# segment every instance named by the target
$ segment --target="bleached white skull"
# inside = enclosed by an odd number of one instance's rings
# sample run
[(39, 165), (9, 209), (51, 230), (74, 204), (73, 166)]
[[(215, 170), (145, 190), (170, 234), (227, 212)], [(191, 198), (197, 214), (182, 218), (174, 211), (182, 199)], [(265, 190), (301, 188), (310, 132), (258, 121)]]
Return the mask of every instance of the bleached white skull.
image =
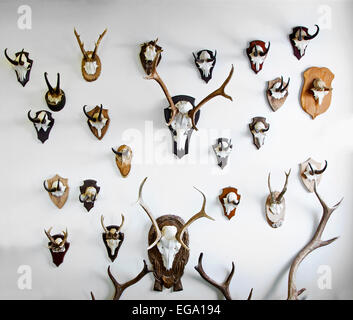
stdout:
[(318, 101), (319, 105), (321, 105), (324, 98), (329, 92), (330, 90), (331, 89), (327, 87), (325, 82), (323, 80), (319, 79), (315, 79), (313, 82), (313, 88), (311, 88), (312, 93), (313, 91), (314, 99)]
[(96, 113), (93, 117), (97, 119), (96, 121), (93, 121), (89, 119), (89, 121), (92, 127), (94, 127), (97, 131), (98, 138), (99, 136), (100, 138), (102, 134), (102, 130), (105, 126), (108, 120), (109, 119), (105, 118), (102, 114), (101, 119), (101, 121), (98, 120), (98, 113)]
[(160, 240), (157, 244), (157, 247), (162, 257), (164, 267), (168, 270), (172, 269), (173, 264), (175, 256), (179, 251), (181, 247), (181, 244), (176, 240), (177, 228), (174, 226), (164, 226), (161, 231), (162, 236)]
[(85, 192), (84, 197), (86, 200), (84, 201), (90, 202), (94, 201), (96, 197), (97, 193), (97, 192), (96, 188), (95, 188), (91, 186), (87, 188)]
[(60, 197), (64, 195), (66, 188), (66, 186), (60, 181), (57, 180), (52, 183), (51, 188), (53, 188), (58, 189), (50, 194), (56, 197)]
[(96, 61), (86, 61), (84, 65), (84, 68), (87, 74), (92, 75), (94, 75), (97, 71), (98, 66)]
[(154, 45), (148, 45), (145, 50), (144, 55), (146, 60), (149, 61), (153, 61), (156, 55), (156, 46)]
[(263, 122), (259, 121), (254, 125), (254, 127), (253, 134), (255, 138), (258, 142), (261, 147), (264, 143), (265, 138), (266, 136), (266, 132), (264, 131), (266, 128)]
[(236, 209), (239, 204), (238, 198), (235, 192), (229, 192), (225, 198), (223, 198), (223, 200), (224, 206), (226, 210), (227, 215), (228, 215), (235, 209)]
[(287, 93), (287, 89), (283, 90), (282, 92), (279, 90), (281, 86), (281, 82), (276, 82), (270, 90), (271, 94), (272, 97), (276, 99), (280, 99), (284, 97)]
[(34, 124), (39, 132), (40, 129), (44, 129), (42, 130), (47, 131), (49, 127), (51, 122), (48, 118), (47, 113), (45, 111), (41, 111), (38, 115), (38, 120), (40, 120), (38, 123), (34, 123)]
[[(263, 64), (266, 57), (265, 55), (263, 56), (259, 55), (262, 54), (264, 52), (261, 46), (257, 45), (255, 45), (250, 56), (252, 62), (255, 66), (257, 72), (258, 71), (260, 70), (260, 65), (262, 65)], [(257, 50), (258, 53), (256, 53), (256, 50)], [(256, 46), (256, 49), (255, 48)]]
[(208, 77), (210, 73), (210, 71), (213, 66), (214, 62), (210, 54), (205, 50), (203, 50), (200, 54), (198, 61), (197, 59), (197, 64), (200, 69), (202, 70), (204, 77)]
[(17, 61), (18, 63), (17, 65), (13, 65), (13, 67), (16, 72), (18, 76), (20, 81), (23, 82), (25, 79), (27, 75), (28, 70), (30, 69), (32, 64), (29, 62), (26, 56), (27, 55), (21, 54), (15, 58), (16, 63)]

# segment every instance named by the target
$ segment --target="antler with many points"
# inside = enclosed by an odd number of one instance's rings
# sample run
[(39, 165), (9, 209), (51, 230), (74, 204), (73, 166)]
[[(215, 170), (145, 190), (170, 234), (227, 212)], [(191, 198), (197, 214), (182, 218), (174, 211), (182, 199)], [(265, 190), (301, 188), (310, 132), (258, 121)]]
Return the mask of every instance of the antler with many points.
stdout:
[(226, 86), (229, 82), (233, 74), (234, 70), (233, 64), (230, 72), (228, 76), (224, 82), (218, 89), (211, 93), (200, 102), (196, 107), (189, 111), (189, 117), (190, 117), (192, 121), (192, 125), (195, 130), (198, 130), (195, 124), (195, 116), (196, 114), (204, 104), (213, 98), (219, 95), (220, 95), (232, 101), (233, 101), (232, 97), (226, 94), (224, 90)]
[(94, 50), (92, 54), (92, 58), (94, 58), (96, 54), (96, 52), (100, 43), (101, 40), (104, 36), (107, 31), (107, 30), (106, 28), (100, 36), (99, 36), (98, 40), (95, 44), (95, 46)]
[(335, 205), (332, 208), (327, 206), (327, 205), (322, 199), (317, 192), (317, 185), (315, 180), (314, 183), (314, 192), (318, 199), (323, 209), (323, 213), (319, 224), (315, 233), (313, 237), (309, 242), (297, 255), (293, 261), (290, 268), (288, 282), (288, 300), (297, 300), (299, 295), (303, 293), (306, 289), (304, 288), (297, 290), (295, 282), (296, 278), (296, 272), (300, 264), (306, 256), (316, 249), (330, 244), (335, 241), (339, 237), (335, 237), (329, 240), (321, 240), (322, 234), (331, 215), (340, 205), (343, 199), (343, 198)]
[[(226, 299), (227, 300), (232, 300), (230, 293), (229, 288), (232, 278), (234, 274), (235, 268), (234, 262), (232, 262), (232, 269), (225, 281), (222, 284), (218, 283), (209, 277), (204, 270), (202, 265), (203, 253), (200, 253), (199, 259), (198, 261), (198, 265), (194, 267), (197, 272), (199, 273), (201, 277), (213, 286), (220, 290)], [(254, 288), (252, 288), (249, 294), (248, 299), (249, 300), (251, 300), (253, 289)]]
[[(108, 274), (115, 288), (115, 292), (113, 298), (113, 300), (119, 300), (124, 290), (133, 285), (143, 278), (147, 273), (151, 272), (153, 271), (148, 269), (145, 259), (144, 261), (143, 259), (144, 265), (144, 266), (142, 270), (136, 277), (129, 281), (123, 284), (121, 284), (115, 279), (110, 270), (110, 265), (108, 268)], [(93, 292), (91, 292), (91, 293), (92, 300), (96, 300), (95, 299)]]
[(55, 240), (51, 235), (51, 233), (52, 227), (50, 227), (47, 232), (44, 228), (44, 231), (51, 243), (51, 246), (62, 247), (64, 246), (67, 240), (68, 234), (67, 228), (66, 231), (62, 231), (64, 235), (64, 237), (60, 243), (59, 244), (55, 242)]
[(177, 233), (176, 236), (177, 241), (186, 249), (189, 250), (189, 249), (185, 244), (182, 239), (184, 233), (188, 227), (189, 226), (195, 221), (200, 218), (207, 218), (211, 220), (213, 220), (215, 219), (207, 215), (205, 211), (206, 199), (205, 195), (200, 190), (195, 187), (194, 188), (202, 194), (203, 198), (203, 203), (200, 212), (191, 217)]
[(166, 125), (170, 125), (174, 119), (178, 111), (166, 86), (160, 77), (156, 69), (157, 64), (160, 56), (160, 54), (163, 50), (162, 49), (158, 49), (155, 57), (152, 64), (152, 69), (151, 74), (145, 77), (145, 79), (151, 79), (155, 80), (159, 84), (163, 91), (167, 99), (171, 109), (171, 115), (169, 121)]
[(285, 183), (282, 190), (276, 198), (275, 197), (275, 193), (272, 191), (270, 181), (270, 177), (271, 173), (269, 173), (268, 178), (268, 187), (270, 192), (271, 198), (271, 202), (274, 203), (272, 202), (280, 203), (286, 191), (287, 191), (288, 179), (291, 172), (291, 168), (287, 174), (285, 171), (286, 178)]
[(84, 57), (87, 58), (87, 56), (88, 58), (87, 53), (84, 48), (84, 44), (82, 41), (81, 43), (80, 36), (77, 32), (75, 28), (74, 29), (74, 33), (77, 39), (79, 46)]

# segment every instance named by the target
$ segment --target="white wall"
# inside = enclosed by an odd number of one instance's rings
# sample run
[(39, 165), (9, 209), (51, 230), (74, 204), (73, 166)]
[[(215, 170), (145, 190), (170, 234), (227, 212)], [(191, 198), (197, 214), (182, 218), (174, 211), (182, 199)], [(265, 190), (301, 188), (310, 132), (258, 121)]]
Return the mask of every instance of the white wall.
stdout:
[[(350, 1), (200, 1), (56, 1), (27, 1), (33, 15), (31, 31), (17, 28), (17, 9), (23, 1), (1, 1), (0, 6), (1, 51), (8, 47), (11, 54), (25, 48), (34, 60), (30, 82), (23, 89), (2, 53), (0, 61), (1, 132), (0, 199), (0, 299), (90, 299), (90, 290), (99, 299), (109, 299), (114, 291), (106, 272), (109, 261), (101, 237), (100, 215), (104, 214), (107, 223), (119, 223), (122, 211), (127, 219), (124, 228), (126, 239), (112, 268), (114, 274), (123, 282), (135, 276), (142, 267), (142, 260), (147, 258), (147, 233), (151, 225), (144, 212), (136, 203), (138, 187), (144, 177), (148, 176), (144, 196), (155, 215), (177, 214), (186, 219), (199, 210), (202, 198), (192, 187), (197, 186), (208, 196), (207, 211), (217, 221), (199, 220), (190, 227), (190, 257), (183, 279), (184, 291), (175, 293), (165, 289), (162, 293), (152, 291), (154, 278), (151, 274), (125, 292), (122, 299), (218, 299), (218, 293), (201, 279), (194, 269), (200, 252), (204, 252), (205, 270), (215, 279), (223, 281), (234, 259), (237, 268), (230, 290), (235, 299), (245, 299), (253, 286), (255, 299), (285, 299), (287, 295), (287, 277), (291, 260), (313, 234), (322, 212), (318, 199), (304, 189), (299, 177), (299, 163), (311, 156), (319, 161), (328, 160), (328, 167), (318, 190), (330, 206), (344, 196), (344, 202), (331, 218), (324, 233), (324, 239), (339, 235), (339, 240), (329, 246), (317, 250), (304, 260), (297, 274), (297, 288), (307, 287), (307, 299), (353, 299), (352, 254), (352, 147), (350, 129), (353, 119), (351, 81), (352, 23), (351, 16), (353, 5)], [(157, 38), (164, 51), (158, 71), (173, 95), (186, 94), (194, 96), (197, 102), (223, 82), (233, 63), (236, 69), (227, 90), (233, 97), (233, 103), (220, 97), (203, 107), (198, 127), (191, 140), (190, 155), (181, 160), (175, 160), (171, 151), (170, 133), (164, 124), (163, 109), (167, 104), (158, 84), (145, 78), (138, 56), (140, 43)], [(299, 102), (303, 71), (312, 66), (326, 66), (335, 74), (332, 104), (328, 111), (313, 121), (302, 109)], [(43, 74), (46, 70), (53, 83), (58, 71), (67, 97), (67, 104), (61, 112), (53, 114), (56, 122), (48, 141), (43, 146), (37, 139), (33, 125), (26, 119), (28, 110), (46, 109), (44, 97), (46, 87)], [(287, 210), (285, 224), (279, 229), (271, 229), (265, 221), (264, 204), (268, 194), (267, 175), (271, 170), (273, 188), (282, 188), (285, 169), (292, 171), (286, 196)], [(88, 83), (81, 76), (81, 54), (73, 33), (75, 26), (88, 49), (107, 26), (108, 31), (102, 41), (98, 52), (102, 62), (102, 74), (96, 82)], [(81, 106), (101, 103), (109, 108), (111, 123), (104, 140), (98, 141), (88, 129)], [(52, 265), (43, 229), (51, 226), (57, 231), (68, 228), (71, 247), (59, 269)], [(265, 98), (266, 81), (281, 75), (292, 78), (286, 104), (276, 113), (272, 112)], [(314, 31), (315, 22), (322, 26), (319, 36), (309, 44), (306, 55), (299, 61), (294, 57), (288, 36), (293, 26), (304, 25)], [(41, 183), (57, 173), (70, 180), (70, 198), (61, 211), (54, 207)], [(191, 53), (204, 48), (217, 49), (218, 55), (213, 79), (206, 85), (199, 77)], [(263, 69), (257, 76), (251, 69), (245, 52), (248, 42), (255, 39), (271, 41), (271, 48)], [(230, 221), (224, 217), (217, 198), (222, 187), (236, 186), (243, 197), (236, 216)], [(134, 151), (134, 163), (129, 178), (121, 179), (110, 148), (128, 143)], [(217, 166), (211, 146), (216, 138), (223, 135), (231, 136), (235, 147), (228, 166), (222, 172)], [(94, 208), (88, 214), (78, 200), (79, 187), (86, 178), (95, 178), (102, 189)], [(253, 144), (247, 125), (254, 116), (265, 116), (271, 126), (265, 146), (258, 151)], [(19, 290), (17, 268), (29, 264), (33, 273), (32, 290)], [(332, 269), (332, 290), (320, 290), (318, 268), (326, 264)], [(323, 15), (331, 10), (331, 21), (323, 21)]]

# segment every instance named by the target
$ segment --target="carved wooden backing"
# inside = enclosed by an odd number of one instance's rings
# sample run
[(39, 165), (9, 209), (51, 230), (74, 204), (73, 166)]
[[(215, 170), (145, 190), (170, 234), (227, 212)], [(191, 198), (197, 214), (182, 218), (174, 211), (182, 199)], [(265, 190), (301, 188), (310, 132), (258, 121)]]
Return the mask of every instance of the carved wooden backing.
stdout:
[[(271, 107), (274, 112), (278, 110), (281, 106), (282, 107), (287, 98), (288, 94), (288, 90), (287, 89), (285, 96), (279, 99), (276, 99), (271, 95), (270, 90), (276, 83), (280, 83), (282, 78), (278, 77), (273, 80), (269, 81), (268, 82), (268, 89), (266, 94), (267, 96), (268, 101)], [(283, 86), (284, 88), (287, 84), (288, 83), (283, 81)]]
[[(100, 140), (103, 138), (107, 131), (110, 123), (110, 119), (108, 114), (108, 110), (103, 108), (102, 111), (102, 116), (107, 119), (105, 126), (102, 128), (100, 138), (98, 135), (98, 130), (95, 128), (90, 124), (90, 120), (88, 118), (87, 121), (88, 125), (92, 133)], [(97, 106), (87, 113), (89, 116), (93, 117), (94, 114), (99, 113), (101, 107)]]
[[(308, 180), (304, 174), (309, 162), (314, 165), (317, 169), (317, 170), (321, 170), (324, 166), (325, 165), (321, 163), (316, 161), (311, 158), (300, 164), (300, 176), (303, 183), (306, 189), (310, 192), (314, 192), (314, 181), (312, 181)], [(316, 177), (317, 185), (319, 185), (322, 177), (322, 174), (317, 174)]]
[[(283, 209), (280, 214), (276, 215), (272, 213), (270, 209), (271, 201), (271, 194), (267, 197), (266, 202), (265, 208), (266, 214), (266, 218), (269, 225), (273, 228), (277, 228), (281, 226), (284, 220), (285, 216), (285, 211), (286, 207), (285, 205), (285, 201), (284, 196), (281, 201), (281, 202), (283, 206)], [(280, 192), (276, 191), (273, 192), (275, 198), (277, 198), (279, 196)]]
[(334, 74), (327, 68), (312, 67), (306, 70), (303, 75), (304, 77), (304, 82), (301, 93), (301, 103), (303, 110), (309, 114), (314, 119), (319, 115), (325, 112), (329, 108), (331, 101), (332, 95), (332, 91), (329, 91), (327, 95), (323, 99), (322, 103), (320, 106), (317, 100), (315, 100), (313, 93), (310, 89), (311, 89), (313, 85), (313, 81), (315, 78), (319, 78), (324, 81), (327, 87), (331, 87), (331, 83), (334, 78)]
[[(179, 282), (184, 272), (185, 265), (188, 261), (189, 257), (189, 251), (181, 246), (179, 251), (176, 255), (173, 264), (172, 269), (168, 270), (164, 267), (162, 257), (156, 245), (148, 251), (148, 256), (154, 270), (154, 276), (156, 280), (162, 282), (165, 287), (169, 288)], [(175, 226), (178, 230), (182, 228), (185, 223), (179, 216), (171, 215), (165, 215), (156, 219), (158, 225), (161, 231), (164, 226), (170, 225)], [(156, 235), (155, 228), (151, 225), (148, 236), (148, 245), (152, 244), (156, 240)], [(185, 231), (182, 239), (187, 246), (189, 245), (189, 236), (188, 231)]]
[(55, 205), (60, 209), (63, 207), (66, 202), (67, 201), (69, 192), (68, 179), (63, 178), (56, 174), (53, 178), (46, 180), (48, 189), (50, 189), (52, 188), (52, 184), (59, 179), (60, 179), (60, 183), (61, 181), (65, 187), (66, 187), (64, 193), (61, 197), (55, 197), (52, 193), (48, 192), (50, 198)]
[[(83, 57), (82, 59), (81, 66), (82, 75), (86, 81), (90, 82), (94, 81), (100, 76), (101, 70), (101, 62), (99, 57), (97, 53), (96, 52), (94, 61), (96, 61), (97, 66), (95, 74), (88, 74), (85, 69), (84, 67), (87, 60)], [(87, 55), (90, 55), (94, 52), (92, 51), (86, 51), (87, 53)]]
[(237, 208), (235, 208), (231, 211), (229, 215), (227, 213), (226, 208), (225, 208), (223, 199), (230, 193), (233, 192), (237, 195), (237, 201), (240, 201), (241, 196), (242, 195), (238, 194), (238, 189), (231, 187), (226, 187), (228, 188), (223, 188), (222, 193), (219, 197), (218, 197), (223, 209), (224, 215), (230, 220), (235, 214)]

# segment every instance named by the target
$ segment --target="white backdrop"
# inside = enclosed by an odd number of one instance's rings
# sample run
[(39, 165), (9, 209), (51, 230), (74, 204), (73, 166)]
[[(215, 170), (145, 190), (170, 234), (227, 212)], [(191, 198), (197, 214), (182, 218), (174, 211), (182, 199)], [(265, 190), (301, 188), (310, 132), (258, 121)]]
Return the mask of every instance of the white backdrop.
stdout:
[[(156, 217), (167, 213), (180, 215), (185, 221), (201, 207), (202, 198), (192, 186), (200, 188), (207, 196), (207, 211), (216, 221), (201, 219), (190, 227), (190, 257), (182, 280), (185, 290), (175, 293), (165, 289), (162, 293), (153, 291), (153, 277), (151, 273), (123, 294), (122, 299), (217, 299), (221, 296), (194, 271), (200, 252), (204, 252), (204, 267), (211, 277), (222, 282), (234, 260), (236, 268), (230, 291), (235, 299), (245, 299), (253, 286), (253, 299), (286, 299), (289, 266), (294, 256), (312, 236), (323, 211), (316, 197), (305, 190), (299, 177), (299, 163), (310, 157), (329, 162), (318, 191), (330, 206), (345, 196), (344, 202), (331, 218), (324, 233), (324, 239), (341, 236), (334, 244), (315, 251), (301, 263), (297, 276), (297, 288), (307, 287), (307, 299), (353, 299), (352, 253), (352, 164), (353, 152), (350, 129), (353, 119), (351, 81), (352, 59), (350, 61), (353, 3), (349, 1), (184, 1), (54, 1), (26, 1), (32, 10), (32, 30), (20, 30), (17, 25), (19, 1), (0, 1), (1, 52), (6, 48), (13, 53), (25, 48), (34, 62), (30, 81), (24, 88), (17, 82), (14, 72), (2, 53), (0, 61), (1, 132), (0, 201), (0, 299), (89, 299), (91, 289), (98, 299), (110, 299), (114, 289), (105, 269), (110, 263), (101, 238), (100, 214), (104, 214), (107, 224), (120, 224), (120, 212), (125, 214), (125, 239), (117, 259), (112, 265), (112, 272), (122, 283), (134, 277), (142, 268), (142, 260), (147, 259), (147, 235), (150, 225), (146, 215), (136, 203), (139, 183), (148, 175), (144, 197)], [(170, 133), (164, 124), (163, 109), (168, 103), (155, 81), (145, 80), (138, 56), (141, 43), (157, 38), (164, 50), (158, 71), (173, 95), (184, 94), (194, 96), (197, 102), (221, 84), (234, 63), (235, 73), (227, 89), (234, 102), (218, 97), (202, 109), (198, 132), (193, 132), (189, 155), (181, 160), (173, 159)], [(332, 104), (326, 113), (314, 120), (302, 110), (299, 102), (303, 71), (312, 66), (326, 66), (335, 74)], [(53, 114), (55, 124), (48, 141), (42, 145), (26, 115), (29, 110), (47, 109), (44, 98), (46, 87), (43, 74), (45, 70), (54, 84), (57, 72), (61, 72), (61, 83), (68, 102), (62, 111)], [(267, 194), (267, 175), (271, 170), (273, 188), (280, 189), (284, 181), (284, 170), (292, 170), (286, 195), (287, 209), (285, 223), (280, 229), (272, 229), (265, 221), (264, 207)], [(98, 50), (102, 63), (102, 74), (96, 82), (88, 83), (81, 76), (81, 54), (73, 32), (76, 27), (87, 49), (92, 48), (100, 33), (107, 27), (108, 31)], [(81, 106), (101, 103), (109, 109), (111, 125), (102, 141), (97, 140), (88, 129)], [(43, 229), (51, 226), (56, 233), (67, 227), (71, 246), (60, 268), (52, 265)], [(266, 81), (281, 75), (291, 78), (288, 100), (278, 112), (272, 112), (265, 98)], [(294, 26), (305, 25), (314, 33), (316, 23), (322, 26), (320, 33), (308, 46), (306, 55), (299, 61), (294, 57), (288, 36)], [(62, 210), (56, 209), (42, 185), (43, 181), (57, 173), (69, 180), (70, 196)], [(251, 70), (245, 52), (248, 42), (256, 39), (271, 41), (271, 47), (262, 71), (257, 75)], [(207, 85), (201, 80), (191, 53), (205, 48), (219, 52), (213, 78)], [(242, 197), (236, 216), (230, 221), (224, 217), (218, 199), (221, 189), (228, 186), (237, 187)], [(217, 166), (211, 145), (218, 136), (230, 136), (235, 146), (229, 164), (223, 172)], [(127, 180), (120, 177), (111, 148), (126, 143), (132, 147), (134, 154), (133, 168)], [(88, 178), (96, 179), (102, 190), (94, 208), (88, 214), (78, 200), (80, 184)], [(259, 150), (253, 145), (248, 126), (253, 116), (265, 116), (271, 125), (264, 147)], [(20, 290), (18, 267), (31, 266), (32, 290)], [(332, 272), (332, 289), (321, 290), (318, 285), (320, 266), (328, 266)]]

